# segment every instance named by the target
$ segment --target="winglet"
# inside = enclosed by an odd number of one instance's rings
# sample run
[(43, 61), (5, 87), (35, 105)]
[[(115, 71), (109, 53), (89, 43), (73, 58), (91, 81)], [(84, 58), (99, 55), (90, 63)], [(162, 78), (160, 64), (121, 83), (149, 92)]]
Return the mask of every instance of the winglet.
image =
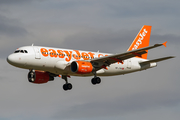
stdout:
[(166, 47), (166, 45), (167, 41), (162, 44)]

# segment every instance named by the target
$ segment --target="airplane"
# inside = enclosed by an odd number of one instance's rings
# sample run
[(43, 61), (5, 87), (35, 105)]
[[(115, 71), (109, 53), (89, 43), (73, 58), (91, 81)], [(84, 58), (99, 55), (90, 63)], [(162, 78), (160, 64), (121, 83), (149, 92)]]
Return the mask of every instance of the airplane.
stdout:
[(53, 81), (55, 77), (60, 77), (66, 81), (62, 88), (66, 91), (72, 89), (72, 84), (68, 82), (68, 77), (73, 76), (83, 76), (81, 77), (90, 76), (95, 76), (91, 79), (92, 85), (101, 84), (101, 78), (97, 76), (107, 76), (122, 75), (134, 72), (148, 69), (157, 66), (157, 62), (158, 62), (172, 58), (174, 58), (174, 56), (163, 57), (161, 58), (150, 60), (147, 59), (148, 50), (161, 46), (166, 46), (167, 41), (161, 44), (157, 44), (150, 46), (149, 45), (151, 30), (151, 26), (147, 25), (144, 25), (139, 32), (130, 46), (126, 52), (114, 54), (96, 52), (77, 50), (58, 48), (47, 47), (41, 46), (26, 46), (16, 49), (14, 53), (10, 54), (7, 58), (7, 62), (13, 66), (25, 69), (29, 69), (28, 78), (29, 82), (37, 84), (41, 84), (46, 83), (49, 81)]

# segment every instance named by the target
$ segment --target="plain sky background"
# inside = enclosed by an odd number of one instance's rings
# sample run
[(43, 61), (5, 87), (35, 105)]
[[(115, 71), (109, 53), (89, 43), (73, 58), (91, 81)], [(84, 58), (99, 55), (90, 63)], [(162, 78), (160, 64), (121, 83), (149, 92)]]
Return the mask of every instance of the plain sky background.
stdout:
[[(180, 64), (179, 65), (180, 57), (180, 13), (180, 0), (0, 0), (0, 91), (0, 120), (91, 120), (179, 120), (180, 116)], [(13, 67), (6, 62), (6, 57), (13, 52), (19, 47), (33, 44), (44, 46), (85, 50), (115, 53), (121, 53), (126, 51), (143, 25), (152, 25), (150, 45), (167, 41), (167, 47), (160, 47), (149, 51), (148, 59), (169, 56), (176, 56), (176, 58), (158, 63), (157, 67), (152, 69), (120, 76), (108, 77), (101, 77), (102, 81), (100, 85), (93, 86), (91, 83), (91, 77), (72, 77), (68, 80), (74, 85), (72, 91), (64, 91), (61, 86), (65, 83), (61, 78), (56, 78), (55, 81), (39, 85), (29, 83), (27, 79), (28, 70), (25, 70)]]

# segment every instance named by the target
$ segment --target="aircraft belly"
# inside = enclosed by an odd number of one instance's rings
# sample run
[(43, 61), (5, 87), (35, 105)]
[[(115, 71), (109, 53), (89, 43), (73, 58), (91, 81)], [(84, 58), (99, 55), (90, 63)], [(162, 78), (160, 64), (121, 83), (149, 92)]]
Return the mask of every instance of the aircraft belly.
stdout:
[(115, 75), (119, 75), (123, 74), (123, 73), (125, 70), (125, 65), (120, 63), (118, 63), (120, 64), (116, 63), (114, 64), (113, 64), (108, 67), (106, 68), (108, 69), (104, 69), (103, 68), (104, 72), (97, 75), (104, 76), (108, 76)]

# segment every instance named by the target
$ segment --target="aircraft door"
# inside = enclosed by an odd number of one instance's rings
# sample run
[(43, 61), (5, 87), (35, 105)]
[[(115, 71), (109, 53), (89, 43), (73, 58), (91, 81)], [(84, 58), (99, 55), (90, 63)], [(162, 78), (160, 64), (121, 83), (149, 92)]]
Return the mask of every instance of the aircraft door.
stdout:
[(33, 46), (35, 54), (35, 59), (41, 59), (41, 57), (40, 52), (38, 47), (35, 47)]

